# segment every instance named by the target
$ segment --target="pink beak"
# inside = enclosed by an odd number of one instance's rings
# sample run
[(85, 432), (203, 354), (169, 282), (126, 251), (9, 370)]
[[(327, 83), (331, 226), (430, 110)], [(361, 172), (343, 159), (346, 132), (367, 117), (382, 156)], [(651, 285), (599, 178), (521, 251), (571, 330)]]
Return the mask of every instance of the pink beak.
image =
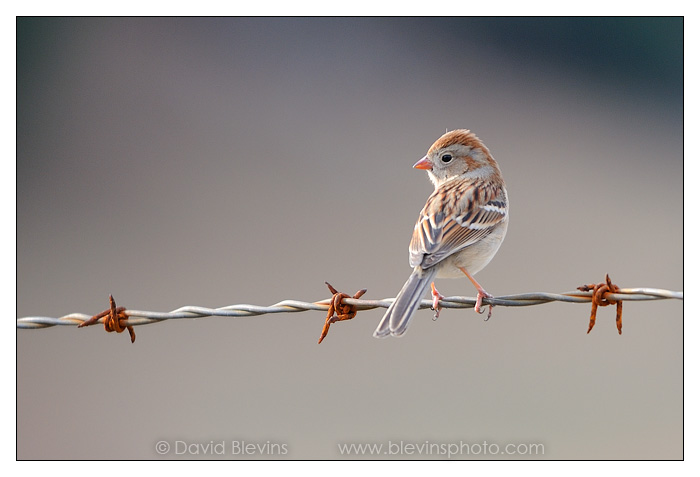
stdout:
[(430, 170), (432, 170), (433, 166), (433, 164), (428, 160), (427, 156), (425, 157), (424, 157), (416, 163), (413, 167), (417, 169)]

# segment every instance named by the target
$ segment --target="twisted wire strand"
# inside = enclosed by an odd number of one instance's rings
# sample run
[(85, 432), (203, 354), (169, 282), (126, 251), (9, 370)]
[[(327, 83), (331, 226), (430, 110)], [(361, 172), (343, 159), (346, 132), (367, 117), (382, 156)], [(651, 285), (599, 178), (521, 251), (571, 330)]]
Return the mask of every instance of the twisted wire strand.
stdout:
[[(185, 306), (169, 312), (161, 312), (134, 310), (125, 310), (130, 319), (123, 322), (124, 325), (135, 326), (160, 322), (171, 319), (190, 319), (214, 316), (229, 317), (243, 317), (277, 313), (293, 313), (309, 311), (318, 311), (327, 312), (331, 298), (315, 302), (307, 302), (296, 300), (285, 300), (269, 306), (264, 306), (244, 304), (232, 305), (219, 308), (211, 308), (199, 306)], [(483, 303), (511, 307), (539, 305), (552, 302), (590, 303), (593, 292), (572, 291), (559, 294), (540, 292), (508, 295), (483, 299)], [(79, 313), (71, 313), (58, 318), (37, 316), (17, 318), (17, 329), (37, 329), (58, 326), (76, 326), (90, 319), (91, 315)], [(605, 295), (610, 300), (639, 301), (670, 299), (683, 300), (683, 292), (672, 291), (653, 288), (625, 288), (616, 293), (609, 293)], [(388, 308), (395, 298), (376, 300), (345, 298), (342, 303), (356, 306), (358, 310), (368, 310), (378, 308)], [(442, 299), (439, 304), (445, 308), (472, 308), (477, 300), (473, 297), (453, 296)], [(424, 299), (420, 305), (420, 309), (431, 308), (432, 300)]]

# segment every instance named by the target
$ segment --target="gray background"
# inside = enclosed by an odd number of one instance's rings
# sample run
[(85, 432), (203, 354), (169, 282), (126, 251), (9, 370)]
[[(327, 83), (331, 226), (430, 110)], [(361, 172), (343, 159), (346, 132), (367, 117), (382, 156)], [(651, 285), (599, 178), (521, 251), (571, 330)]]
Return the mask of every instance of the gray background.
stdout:
[[(327, 19), (98, 19), (21, 19), (17, 19), (17, 316), (59, 316), (72, 312), (96, 313), (106, 308), (109, 293), (130, 309), (167, 311), (186, 305), (272, 304), (284, 299), (319, 300), (328, 296), (324, 280), (349, 293), (368, 287), (367, 298), (394, 297), (408, 275), (407, 248), (415, 218), (432, 188), (424, 173), (410, 167), (446, 129), (470, 128), (484, 140), (503, 169), (511, 201), (510, 231), (497, 257), (477, 278), (494, 295), (539, 291), (561, 292), (611, 276), (620, 286), (682, 289), (683, 58), (682, 19)], [(98, 327), (17, 331), (17, 454), (20, 459), (157, 459), (156, 442), (219, 442), (286, 443), (287, 458), (339, 459), (338, 443), (543, 443), (549, 459), (677, 459), (682, 457), (682, 301), (624, 304), (624, 335), (615, 333), (613, 307), (600, 309), (597, 327), (586, 336), (590, 306), (558, 303), (526, 308), (496, 308), (490, 322), (468, 310), (446, 310), (435, 323), (429, 311), (420, 311), (404, 339), (375, 340), (371, 335), (383, 311), (365, 311), (352, 321), (333, 325), (324, 344), (316, 344), (326, 314), (321, 312), (166, 322), (136, 328), (136, 343)], [(475, 295), (468, 280), (442, 280), (437, 284), (445, 295)]]

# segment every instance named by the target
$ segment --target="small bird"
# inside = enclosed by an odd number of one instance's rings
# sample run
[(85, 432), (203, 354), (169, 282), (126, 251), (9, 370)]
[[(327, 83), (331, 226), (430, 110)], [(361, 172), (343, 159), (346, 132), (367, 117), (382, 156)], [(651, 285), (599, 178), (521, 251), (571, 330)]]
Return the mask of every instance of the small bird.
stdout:
[(469, 130), (459, 129), (447, 132), (432, 145), (425, 156), (412, 167), (427, 171), (435, 189), (428, 199), (417, 220), (409, 247), (409, 261), (413, 271), (393, 303), (386, 312), (374, 333), (374, 337), (401, 336), (405, 333), (427, 287), (431, 285), (434, 309), (437, 317), (440, 311), (439, 300), (444, 298), (436, 289), (433, 281), (436, 277), (453, 278), (466, 275), (478, 291), (474, 311), (481, 313), (482, 298), (491, 297), (473, 277), (489, 263), (498, 250), (506, 234), (509, 217), (507, 192), (499, 166), (481, 140)]

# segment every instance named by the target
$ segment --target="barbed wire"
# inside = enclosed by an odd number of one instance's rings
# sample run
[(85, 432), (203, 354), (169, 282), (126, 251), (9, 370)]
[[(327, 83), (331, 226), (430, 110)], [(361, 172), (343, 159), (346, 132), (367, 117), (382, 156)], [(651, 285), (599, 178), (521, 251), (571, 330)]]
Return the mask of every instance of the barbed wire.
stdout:
[[(314, 302), (308, 302), (297, 300), (285, 300), (269, 306), (242, 304), (233, 305), (217, 308), (211, 308), (200, 306), (184, 306), (169, 312), (160, 312), (135, 310), (120, 308), (123, 317), (120, 321), (121, 327), (145, 325), (173, 319), (192, 319), (208, 317), (245, 317), (279, 313), (295, 313), (309, 311), (319, 311), (328, 313), (334, 298), (330, 298)], [(507, 295), (483, 299), (483, 303), (488, 305), (512, 307), (531, 306), (554, 302), (591, 303), (595, 290), (580, 291), (557, 293), (538, 292)], [(17, 319), (17, 329), (38, 329), (56, 326), (72, 326), (81, 325), (98, 316), (94, 323), (105, 323), (104, 311), (102, 315), (89, 315), (81, 313), (71, 313), (60, 317), (30, 316)], [(605, 299), (611, 304), (621, 301), (639, 301), (673, 299), (683, 300), (683, 292), (652, 288), (624, 288), (612, 293), (605, 293)], [(395, 298), (374, 300), (355, 298), (344, 295), (340, 303), (349, 305), (359, 311), (380, 308), (388, 308)], [(439, 304), (444, 308), (468, 308), (475, 306), (476, 298), (460, 296), (443, 297)], [(425, 299), (420, 302), (420, 309), (432, 308), (432, 300)]]

